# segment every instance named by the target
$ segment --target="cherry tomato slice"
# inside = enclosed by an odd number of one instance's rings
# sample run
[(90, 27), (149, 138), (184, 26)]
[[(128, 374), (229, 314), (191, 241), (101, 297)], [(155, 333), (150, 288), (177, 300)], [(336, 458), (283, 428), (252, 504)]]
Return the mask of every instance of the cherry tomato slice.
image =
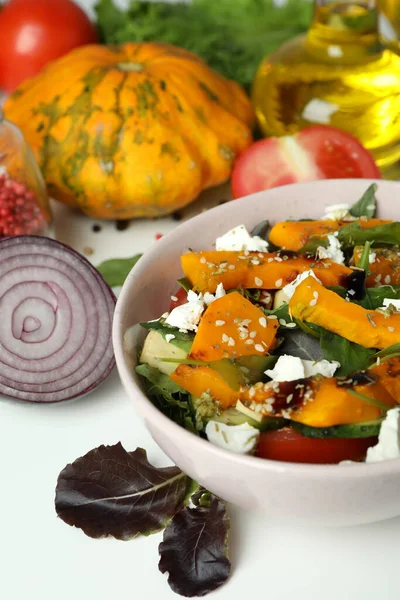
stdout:
[(187, 292), (182, 288), (181, 288), (175, 293), (174, 297), (177, 300), (174, 300), (172, 296), (171, 299), (169, 310), (170, 312), (175, 308), (183, 304), (187, 303)]
[(327, 126), (320, 125), (306, 128), (292, 136), (285, 136), (278, 138), (268, 138), (257, 142), (240, 155), (234, 166), (231, 185), (233, 197), (237, 198), (274, 187), (292, 183), (322, 179), (353, 178), (381, 178), (381, 174), (370, 152), (364, 148), (356, 138), (346, 132)]
[(256, 453), (259, 457), (279, 461), (316, 464), (331, 464), (338, 463), (343, 460), (359, 461), (365, 457), (367, 448), (377, 443), (377, 438), (356, 438), (352, 439), (336, 438), (329, 438), (317, 439), (305, 437), (291, 428), (287, 427), (279, 430), (261, 433)]

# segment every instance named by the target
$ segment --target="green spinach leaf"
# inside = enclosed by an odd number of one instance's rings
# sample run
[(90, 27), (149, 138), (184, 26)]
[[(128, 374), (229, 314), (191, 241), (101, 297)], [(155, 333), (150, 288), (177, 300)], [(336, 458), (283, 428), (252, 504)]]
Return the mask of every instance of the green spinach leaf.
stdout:
[[(352, 300), (352, 302), (370, 310), (374, 310), (381, 307), (385, 298), (396, 299), (400, 299), (400, 286), (394, 286), (386, 285), (373, 288), (367, 288), (365, 297), (361, 300)], [(339, 286), (334, 286), (327, 288), (344, 298), (346, 297), (346, 289)]]
[(364, 270), (367, 277), (370, 273), (370, 256), (371, 242), (367, 241), (364, 246), (362, 254), (359, 261), (358, 262), (357, 267)]
[(110, 287), (115, 287), (122, 286), (129, 273), (138, 261), (142, 255), (139, 254), (129, 258), (113, 259), (105, 261), (98, 266), (97, 269)]
[(375, 216), (376, 210), (376, 201), (375, 194), (378, 188), (377, 184), (371, 184), (366, 191), (362, 196), (349, 210), (350, 214), (354, 217), (364, 217), (371, 218)]
[(338, 239), (344, 248), (350, 248), (356, 245), (363, 245), (369, 241), (375, 247), (382, 244), (391, 245), (400, 245), (400, 222), (389, 223), (365, 229), (362, 229), (358, 221), (354, 222), (350, 223), (338, 231)]
[(165, 319), (158, 319), (158, 320), (140, 323), (142, 327), (148, 330), (155, 330), (162, 335), (165, 340), (166, 335), (174, 335), (174, 338), (170, 340), (170, 343), (180, 348), (189, 354), (193, 343), (194, 337), (194, 333), (187, 333), (179, 331), (179, 329), (165, 324)]
[(289, 306), (287, 303), (283, 303), (276, 309), (272, 309), (270, 310), (264, 309), (264, 313), (268, 316), (275, 316), (279, 321), (281, 328), (286, 329), (294, 329), (297, 323), (290, 317), (289, 312)]
[(336, 371), (335, 376), (345, 377), (357, 371), (367, 369), (373, 361), (375, 350), (366, 348), (360, 345), (350, 341), (332, 332), (330, 332), (320, 327), (320, 344), (325, 359), (331, 361), (337, 361), (341, 364), (340, 368)]

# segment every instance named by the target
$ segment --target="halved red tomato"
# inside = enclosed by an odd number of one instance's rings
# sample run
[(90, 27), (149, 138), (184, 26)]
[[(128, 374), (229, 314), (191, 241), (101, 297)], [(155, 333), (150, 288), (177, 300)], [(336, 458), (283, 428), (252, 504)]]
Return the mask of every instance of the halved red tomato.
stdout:
[(175, 308), (183, 304), (187, 303), (187, 292), (182, 288), (180, 288), (175, 294), (175, 295), (171, 297), (170, 307), (169, 308), (170, 312)]
[(240, 155), (234, 166), (231, 183), (233, 197), (237, 198), (267, 189), (292, 183), (322, 179), (355, 178), (369, 178), (380, 179), (381, 175), (372, 155), (369, 151), (365, 149), (355, 137), (341, 130), (327, 126), (320, 125), (306, 128), (292, 136), (285, 136), (278, 138), (269, 138), (258, 141)]
[(343, 460), (361, 461), (365, 456), (368, 448), (377, 443), (377, 438), (355, 438), (351, 439), (337, 438), (329, 438), (317, 439), (305, 437), (288, 426), (279, 430), (261, 433), (256, 453), (259, 457), (279, 461), (316, 464), (331, 464), (338, 463)]

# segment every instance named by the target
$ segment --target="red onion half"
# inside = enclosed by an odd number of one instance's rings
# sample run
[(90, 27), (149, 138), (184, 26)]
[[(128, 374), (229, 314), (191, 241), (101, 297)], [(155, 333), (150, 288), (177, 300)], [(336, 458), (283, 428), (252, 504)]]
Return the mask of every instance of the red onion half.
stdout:
[(38, 402), (54, 402), (70, 399), (93, 390), (108, 376), (114, 365), (114, 360), (111, 337), (112, 318), (116, 299), (111, 290), (97, 271), (86, 259), (65, 245), (47, 238), (32, 236), (21, 236), (0, 239), (0, 393), (23, 400)]

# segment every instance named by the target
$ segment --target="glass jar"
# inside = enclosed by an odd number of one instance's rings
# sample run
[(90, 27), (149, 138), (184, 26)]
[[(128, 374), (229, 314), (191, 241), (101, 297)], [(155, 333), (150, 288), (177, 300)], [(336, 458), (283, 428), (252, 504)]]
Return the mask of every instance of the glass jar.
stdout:
[(314, 14), (307, 34), (288, 42), (262, 62), (255, 77), (252, 96), (260, 128), (265, 136), (279, 136), (290, 135), (303, 128), (318, 124), (330, 125), (352, 133), (372, 153), (384, 177), (398, 180), (400, 172), (400, 44), (387, 42), (380, 37), (378, 29), (378, 2), (374, 0), (314, 0)]
[(3, 113), (0, 107), (0, 236), (25, 235), (23, 234), (43, 235), (48, 231), (51, 220), (51, 211), (44, 181), (32, 151), (25, 141), (21, 132), (15, 125), (4, 119)]

